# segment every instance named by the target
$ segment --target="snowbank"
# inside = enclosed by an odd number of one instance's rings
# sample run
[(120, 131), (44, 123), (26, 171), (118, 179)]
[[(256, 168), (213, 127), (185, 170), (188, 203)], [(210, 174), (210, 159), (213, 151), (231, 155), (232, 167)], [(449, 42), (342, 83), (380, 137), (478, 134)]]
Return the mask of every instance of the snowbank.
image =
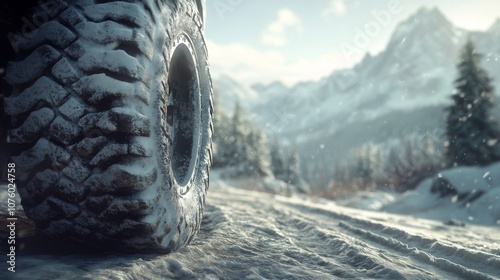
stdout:
[(405, 214), (428, 219), (440, 220), (447, 222), (453, 219), (463, 222), (484, 225), (500, 225), (500, 162), (486, 167), (463, 167), (446, 170), (434, 177), (423, 181), (415, 190), (406, 192), (399, 198), (381, 208), (380, 210), (400, 214)]

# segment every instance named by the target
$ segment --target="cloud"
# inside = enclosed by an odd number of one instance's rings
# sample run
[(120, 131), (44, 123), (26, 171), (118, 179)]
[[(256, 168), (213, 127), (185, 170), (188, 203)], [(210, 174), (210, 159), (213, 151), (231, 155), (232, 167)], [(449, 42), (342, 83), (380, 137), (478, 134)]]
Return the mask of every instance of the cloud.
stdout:
[(335, 16), (344, 15), (346, 12), (346, 6), (344, 2), (344, 0), (330, 0), (329, 6), (324, 10), (323, 15), (325, 17)]
[(299, 82), (315, 80), (328, 75), (335, 69), (344, 68), (348, 66), (344, 56), (340, 52), (308, 59), (302, 59), (288, 60), (282, 53), (275, 51), (264, 51), (238, 43), (222, 45), (209, 40), (207, 42), (212, 73), (214, 77), (226, 74), (234, 78), (238, 81), (248, 86), (257, 83), (267, 84), (276, 81), (281, 81), (287, 85), (291, 86)]
[(302, 23), (300, 19), (296, 14), (291, 11), (287, 9), (283, 9), (278, 12), (278, 18), (273, 22), (266, 28), (262, 35), (262, 43), (273, 46), (282, 46), (286, 45), (287, 41), (286, 36), (287, 30), (292, 29), (298, 31), (302, 30)]

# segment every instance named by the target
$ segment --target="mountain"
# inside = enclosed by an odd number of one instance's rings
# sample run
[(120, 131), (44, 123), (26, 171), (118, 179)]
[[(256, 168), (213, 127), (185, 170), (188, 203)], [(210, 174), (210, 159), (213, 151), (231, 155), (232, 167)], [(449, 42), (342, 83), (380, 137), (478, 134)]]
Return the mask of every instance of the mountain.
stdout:
[[(284, 136), (298, 142), (304, 141), (319, 134), (332, 133), (346, 125), (375, 118), (396, 110), (411, 110), (425, 106), (445, 104), (449, 99), (453, 81), (456, 75), (455, 65), (461, 48), (470, 32), (454, 27), (439, 10), (423, 8), (397, 27), (385, 50), (374, 56), (368, 55), (357, 65), (351, 69), (337, 71), (318, 82), (301, 83), (290, 89), (286, 89), (280, 93), (272, 92), (273, 99), (257, 104), (254, 109), (257, 121), (271, 128), (276, 125), (273, 121), (276, 117), (273, 108), (278, 108), (294, 123), (277, 129)], [(480, 41), (489, 41), (484, 43), (477, 42), (481, 52), (489, 53), (488, 58), (500, 56), (499, 49), (494, 50), (488, 47), (492, 41), (500, 41), (493, 33), (473, 34)], [(267, 88), (253, 87), (263, 96), (271, 95)], [(488, 70), (496, 65), (484, 65)], [(494, 69), (497, 74), (500, 69)]]
[(228, 75), (223, 75), (214, 80), (214, 96), (217, 109), (230, 113), (233, 111), (236, 102), (238, 102), (249, 111), (253, 107), (259, 96), (258, 91), (246, 87), (239, 83)]
[[(255, 121), (261, 124), (269, 134), (278, 136), (304, 149), (302, 153), (313, 154), (310, 147), (317, 148), (316, 153), (325, 153), (316, 147), (331, 146), (330, 156), (344, 153), (360, 141), (360, 137), (365, 141), (375, 139), (382, 141), (388, 140), (377, 134), (378, 130), (362, 129), (367, 124), (373, 124), (382, 121), (393, 123), (409, 118), (412, 120), (404, 130), (430, 129), (443, 128), (443, 108), (451, 102), (450, 96), (453, 91), (453, 82), (456, 77), (456, 66), (460, 52), (468, 37), (476, 44), (478, 51), (484, 55), (482, 66), (492, 75), (495, 89), (500, 90), (500, 19), (485, 32), (472, 32), (456, 27), (436, 8), (422, 8), (397, 26), (385, 49), (376, 55), (367, 54), (361, 62), (352, 68), (336, 71), (330, 75), (316, 82), (304, 82), (288, 88), (279, 83), (268, 85), (254, 85), (250, 91), (257, 92), (248, 95), (252, 99), (248, 102), (249, 110)], [(359, 138), (341, 140), (347, 145), (335, 148), (340, 132), (352, 131), (353, 126), (361, 131), (350, 135)], [(419, 118), (425, 119), (426, 127), (419, 127)], [(400, 135), (401, 131), (387, 136)], [(435, 117), (435, 121), (429, 120), (430, 116)]]

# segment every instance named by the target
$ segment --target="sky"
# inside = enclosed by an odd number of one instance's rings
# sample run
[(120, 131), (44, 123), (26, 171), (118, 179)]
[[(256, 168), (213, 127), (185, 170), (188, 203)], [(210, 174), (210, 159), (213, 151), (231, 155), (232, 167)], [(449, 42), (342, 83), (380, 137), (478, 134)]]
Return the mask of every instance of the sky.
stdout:
[[(207, 10), (206, 35), (212, 74), (216, 78), (222, 75), (227, 75), (247, 86), (257, 83), (265, 84), (280, 81), (289, 86), (305, 81), (318, 80), (330, 74), (335, 70), (350, 68), (360, 61), (366, 53), (376, 54), (384, 49), (392, 33), (400, 22), (404, 21), (423, 7), (437, 7), (455, 26), (469, 30), (482, 31), (487, 30), (500, 16), (500, 1), (496, 0), (318, 0), (311, 1), (297, 0), (207, 0)], [(355, 39), (361, 33), (367, 36), (367, 43), (362, 46), (355, 44)]]

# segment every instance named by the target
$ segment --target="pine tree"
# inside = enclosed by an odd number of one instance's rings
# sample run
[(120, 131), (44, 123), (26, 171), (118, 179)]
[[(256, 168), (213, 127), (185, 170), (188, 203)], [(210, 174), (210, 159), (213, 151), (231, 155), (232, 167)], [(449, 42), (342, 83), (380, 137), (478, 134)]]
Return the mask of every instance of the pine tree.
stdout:
[(351, 168), (346, 160), (342, 160), (342, 161), (336, 163), (335, 165), (333, 175), (334, 173), (334, 180), (339, 183), (345, 185), (351, 183), (351, 179), (350, 170)]
[(289, 184), (296, 186), (298, 191), (304, 193), (309, 193), (309, 187), (306, 182), (302, 179), (301, 172), (300, 163), (300, 159), (296, 149), (292, 148), (287, 159), (285, 163), (285, 167), (286, 173), (284, 181)]
[(275, 138), (270, 148), (271, 168), (274, 175), (277, 179), (281, 180), (285, 180), (286, 173), (285, 166), (285, 161), (282, 148), (277, 138)]
[(214, 95), (215, 97), (214, 101), (216, 110), (214, 112), (214, 125), (213, 146), (214, 162), (213, 167), (226, 167), (229, 163), (232, 156), (230, 146), (232, 140), (231, 137), (231, 119), (228, 115), (223, 109), (220, 105), (219, 95), (215, 91)]
[[(235, 106), (233, 115), (231, 120), (231, 124), (230, 131), (231, 135), (230, 138), (229, 153), (231, 157), (230, 164), (233, 165), (240, 165), (246, 161), (249, 157), (248, 153), (249, 153), (247, 145), (247, 139), (250, 133), (250, 128), (249, 124), (245, 118), (241, 106), (238, 101)], [(246, 170), (240, 170), (246, 172)]]
[(298, 155), (296, 151), (292, 149), (290, 153), (286, 162), (286, 174), (287, 174), (286, 178), (286, 182), (291, 184), (296, 185), (301, 182), (300, 181), (300, 167)]
[(373, 158), (372, 151), (372, 147), (370, 143), (368, 143), (355, 151), (354, 158), (354, 164), (350, 173), (355, 183), (354, 187), (358, 190), (365, 190), (372, 189), (374, 184), (375, 163)]
[(351, 168), (350, 164), (345, 160), (335, 163), (332, 180), (328, 184), (327, 189), (325, 194), (326, 198), (332, 198), (334, 199), (338, 197), (347, 193), (351, 192), (353, 183), (352, 178), (350, 174)]
[(493, 88), (491, 85), (491, 80), (485, 70), (480, 67), (480, 63), (481, 55), (477, 53), (472, 42), (468, 41), (462, 53), (460, 62), (458, 66), (459, 77), (455, 80), (456, 90), (452, 96), (453, 105), (448, 108), (448, 113), (446, 127), (446, 134), (447, 138), (446, 145), (446, 157), (449, 165), (485, 165), (500, 160), (499, 144), (498, 142), (500, 135), (498, 125), (490, 113), (490, 111), (493, 107)]
[(247, 144), (249, 152), (248, 154), (249, 158), (247, 160), (250, 167), (254, 174), (260, 176), (272, 176), (273, 173), (271, 169), (270, 154), (269, 150), (267, 146), (267, 138), (263, 131), (255, 127), (250, 131)]

